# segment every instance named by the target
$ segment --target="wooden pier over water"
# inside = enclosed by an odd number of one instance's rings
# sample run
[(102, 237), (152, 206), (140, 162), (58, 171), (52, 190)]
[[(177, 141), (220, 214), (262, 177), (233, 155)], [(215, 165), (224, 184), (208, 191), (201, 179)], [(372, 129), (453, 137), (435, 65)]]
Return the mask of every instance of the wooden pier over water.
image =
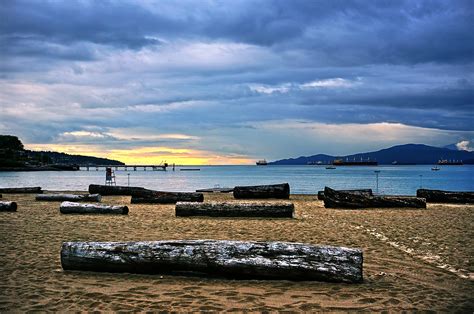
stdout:
[[(93, 170), (99, 171), (100, 170), (105, 170), (106, 168), (110, 168), (115, 170), (116, 171), (121, 170), (126, 171), (131, 170), (135, 171), (140, 170), (147, 171), (147, 169), (149, 169), (153, 171), (166, 171), (169, 165), (166, 162), (165, 164), (153, 165), (92, 165), (80, 166), (80, 170), (84, 170), (88, 171)], [(174, 171), (174, 164), (172, 167)]]

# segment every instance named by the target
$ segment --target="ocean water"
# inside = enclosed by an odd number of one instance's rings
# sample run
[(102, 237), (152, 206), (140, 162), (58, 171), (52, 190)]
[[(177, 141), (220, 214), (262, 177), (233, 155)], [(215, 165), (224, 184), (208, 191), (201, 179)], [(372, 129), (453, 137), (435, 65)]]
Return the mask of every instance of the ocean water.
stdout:
[[(313, 194), (327, 186), (338, 189), (372, 188), (377, 194), (377, 180), (375, 170), (378, 170), (378, 194), (415, 195), (418, 188), (440, 189), (458, 191), (474, 191), (474, 165), (452, 166), (442, 166), (440, 171), (432, 171), (430, 165), (359, 167), (338, 167), (332, 171), (322, 166), (304, 166), (211, 166), (177, 167), (175, 171), (157, 171), (138, 169), (134, 172), (133, 169), (115, 171), (117, 185), (141, 186), (147, 188), (166, 191), (194, 191), (198, 189), (216, 187), (232, 187), (238, 185), (248, 185), (271, 184), (289, 182), (292, 194)], [(86, 191), (89, 184), (105, 184), (105, 169), (100, 169), (90, 168), (90, 171), (83, 170), (74, 172), (65, 171), (35, 172), (0, 172), (0, 187), (40, 186), (46, 190), (71, 190)], [(181, 168), (200, 168), (200, 171), (180, 171)]]

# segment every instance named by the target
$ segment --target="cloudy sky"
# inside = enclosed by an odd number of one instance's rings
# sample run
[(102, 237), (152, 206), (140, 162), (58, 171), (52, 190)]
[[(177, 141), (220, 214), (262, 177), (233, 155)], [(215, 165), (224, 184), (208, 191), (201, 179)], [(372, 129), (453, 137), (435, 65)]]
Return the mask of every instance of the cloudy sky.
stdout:
[(318, 1), (314, 0), (164, 1), (134, 0), (124, 1), (39, 1), (2, 0), (0, 10), (0, 133), (20, 136), (27, 148), (52, 150), (114, 158), (126, 162), (153, 163), (165, 160), (182, 164), (228, 164), (251, 163), (260, 158), (271, 160), (319, 153), (344, 154), (374, 150), (402, 143), (422, 143), (440, 146), (462, 142), (468, 149), (474, 138), (474, 1)]

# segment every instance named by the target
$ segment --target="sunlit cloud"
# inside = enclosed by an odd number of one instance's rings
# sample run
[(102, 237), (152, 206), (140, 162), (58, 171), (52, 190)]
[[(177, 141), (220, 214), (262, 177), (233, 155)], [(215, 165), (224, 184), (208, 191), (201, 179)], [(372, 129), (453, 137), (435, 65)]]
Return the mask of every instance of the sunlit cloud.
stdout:
[(266, 85), (250, 84), (249, 87), (252, 91), (263, 94), (283, 93), (287, 93), (293, 91), (305, 90), (316, 89), (330, 89), (345, 88), (354, 87), (361, 84), (361, 78), (358, 78), (357, 81), (354, 81), (341, 78), (332, 78), (330, 79), (316, 80), (301, 84), (295, 83), (286, 83), (278, 85)]
[(326, 79), (313, 81), (306, 83), (300, 85), (300, 88), (303, 89), (326, 88), (343, 88), (352, 87), (359, 83), (360, 82), (355, 82), (341, 78), (333, 78), (329, 79)]
[(457, 150), (469, 151), (473, 151), (474, 149), (471, 145), (470, 141), (466, 140), (464, 140), (457, 143), (456, 146), (459, 149)]

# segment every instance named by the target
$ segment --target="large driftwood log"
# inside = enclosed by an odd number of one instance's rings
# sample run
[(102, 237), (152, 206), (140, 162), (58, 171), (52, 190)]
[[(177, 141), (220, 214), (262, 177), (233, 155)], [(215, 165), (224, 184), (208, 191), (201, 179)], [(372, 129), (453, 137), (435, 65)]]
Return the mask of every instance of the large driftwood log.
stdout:
[(110, 195), (141, 195), (150, 191), (142, 187), (119, 186), (101, 185), (90, 184), (88, 190), (90, 194), (99, 194), (103, 196)]
[(41, 188), (42, 187), (20, 187), (16, 188), (0, 188), (0, 193), (13, 194), (20, 194), (31, 193), (42, 194), (43, 192)]
[(417, 189), (417, 197), (421, 197), (425, 198), (427, 202), (451, 203), (474, 203), (474, 192), (470, 191), (471, 192), (459, 192), (449, 191), (437, 190), (421, 189)]
[(256, 202), (215, 202), (205, 203), (183, 202), (177, 202), (175, 210), (177, 216), (200, 216), (223, 217), (264, 217), (287, 218), (293, 218), (294, 208), (293, 203), (287, 202), (274, 202), (270, 203)]
[(4, 211), (13, 212), (17, 210), (17, 204), (16, 202), (8, 201), (0, 201), (0, 211)]
[(61, 251), (61, 263), (64, 270), (102, 271), (107, 272), (154, 273), (179, 273), (188, 272), (235, 278), (281, 279), (300, 280), (318, 280), (336, 282), (361, 282), (363, 278), (363, 255), (362, 250), (342, 247), (318, 246), (298, 243), (276, 242), (251, 242), (207, 240), (177, 240), (173, 241), (127, 242), (64, 242)]
[(61, 203), (60, 208), (60, 212), (64, 214), (69, 214), (73, 213), (78, 214), (121, 214), (125, 215), (128, 214), (129, 210), (127, 206), (112, 206), (108, 205), (88, 204), (83, 204), (71, 202), (65, 202)]
[[(337, 190), (340, 192), (345, 192), (354, 194), (358, 195), (360, 194), (370, 196), (374, 195), (373, 194), (372, 189), (351, 189), (349, 190)], [(318, 191), (318, 193), (317, 195), (319, 200), (324, 200), (324, 191)]]
[(324, 194), (324, 203), (326, 208), (346, 208), (350, 209), (371, 208), (426, 208), (426, 200), (423, 198), (408, 196), (368, 196), (361, 194), (356, 194), (338, 191), (325, 187)]
[(40, 194), (36, 195), (36, 200), (39, 201), (85, 201), (100, 202), (101, 200), (101, 195), (97, 194), (84, 194), (80, 195), (72, 194)]
[(202, 193), (175, 192), (151, 191), (150, 193), (137, 196), (132, 194), (131, 201), (132, 204), (139, 203), (147, 203), (170, 204), (174, 204), (181, 201), (186, 202), (204, 202), (204, 197)]
[(290, 195), (290, 188), (288, 183), (284, 183), (282, 184), (269, 185), (249, 186), (236, 186), (234, 189), (233, 194), (236, 199), (260, 199), (267, 198), (288, 199)]

